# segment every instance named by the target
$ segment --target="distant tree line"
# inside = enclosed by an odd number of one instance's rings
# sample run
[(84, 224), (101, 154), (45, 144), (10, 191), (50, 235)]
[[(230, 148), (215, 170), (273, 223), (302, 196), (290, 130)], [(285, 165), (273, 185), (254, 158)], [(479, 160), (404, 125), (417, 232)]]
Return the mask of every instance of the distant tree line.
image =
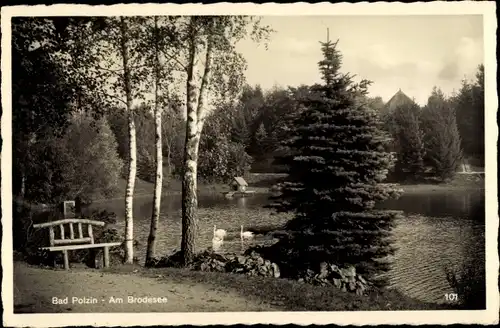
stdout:
[(461, 164), (467, 164), (472, 168), (484, 169), (484, 66), (479, 64), (475, 81), (464, 80), (460, 89), (450, 97), (446, 97), (439, 88), (434, 87), (426, 105), (421, 108), (413, 101), (409, 100), (404, 103), (397, 105), (395, 109), (383, 113), (386, 130), (392, 134), (393, 140), (390, 148), (396, 153), (397, 161), (393, 173), (393, 178), (400, 180), (407, 180), (420, 181), (425, 178), (433, 178), (439, 181), (446, 181), (453, 178), (457, 170), (461, 170)]

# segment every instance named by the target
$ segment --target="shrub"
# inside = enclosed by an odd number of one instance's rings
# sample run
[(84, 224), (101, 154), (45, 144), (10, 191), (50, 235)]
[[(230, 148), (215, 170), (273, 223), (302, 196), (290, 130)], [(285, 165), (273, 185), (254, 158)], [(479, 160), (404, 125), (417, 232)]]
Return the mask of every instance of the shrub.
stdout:
[(447, 280), (450, 285), (458, 296), (462, 308), (471, 310), (476, 309), (486, 309), (486, 292), (485, 269), (484, 265), (465, 265), (464, 263), (459, 273), (457, 270), (445, 269)]
[(244, 146), (221, 137), (217, 137), (217, 141), (203, 141), (200, 145), (199, 170), (199, 176), (206, 181), (215, 181), (226, 182), (230, 181), (233, 177), (245, 175), (250, 170), (252, 159), (245, 151)]

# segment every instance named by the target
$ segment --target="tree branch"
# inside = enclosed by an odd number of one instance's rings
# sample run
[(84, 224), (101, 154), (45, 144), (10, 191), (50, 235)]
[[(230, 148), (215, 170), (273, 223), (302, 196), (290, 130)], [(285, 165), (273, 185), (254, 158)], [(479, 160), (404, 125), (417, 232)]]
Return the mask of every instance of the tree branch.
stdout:
[(183, 70), (187, 71), (187, 66), (184, 65), (179, 59), (174, 56), (167, 54), (165, 49), (161, 49), (161, 51), (165, 57), (170, 60), (174, 60), (179, 65), (180, 65)]
[(115, 99), (119, 101), (125, 105), (126, 106), (127, 106), (127, 102), (121, 98), (115, 95), (107, 93), (103, 93), (104, 95), (104, 96)]
[(102, 70), (116, 74), (118, 73), (116, 72), (119, 72), (123, 70), (123, 68), (115, 69), (110, 69), (102, 67), (99, 64), (97, 68)]

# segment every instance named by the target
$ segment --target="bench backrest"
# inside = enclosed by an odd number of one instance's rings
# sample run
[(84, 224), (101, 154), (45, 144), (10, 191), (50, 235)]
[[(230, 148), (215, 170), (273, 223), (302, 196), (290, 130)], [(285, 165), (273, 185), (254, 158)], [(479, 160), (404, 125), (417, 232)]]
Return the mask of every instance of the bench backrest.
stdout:
[[(65, 219), (33, 225), (34, 228), (49, 228), (50, 246), (73, 244), (94, 244), (94, 239), (92, 227), (93, 225), (98, 226), (104, 226), (106, 222), (84, 219)], [(75, 239), (75, 225), (78, 231), (78, 235)], [(56, 239), (56, 230), (58, 230), (59, 239)], [(88, 233), (84, 237), (84, 230)], [(69, 230), (69, 236), (65, 232)], [(85, 224), (87, 229), (83, 229)], [(69, 229), (65, 228), (69, 226)]]

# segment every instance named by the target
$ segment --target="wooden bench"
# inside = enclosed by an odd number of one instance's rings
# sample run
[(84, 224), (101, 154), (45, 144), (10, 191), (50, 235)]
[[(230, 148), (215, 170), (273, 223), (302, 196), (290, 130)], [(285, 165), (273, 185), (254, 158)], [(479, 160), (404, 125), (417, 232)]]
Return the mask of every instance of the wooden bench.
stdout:
[[(47, 250), (51, 252), (62, 251), (64, 258), (64, 267), (67, 271), (69, 268), (68, 250), (99, 248), (103, 248), (104, 252), (104, 267), (109, 267), (109, 248), (112, 247), (121, 245), (121, 242), (115, 242), (94, 244), (94, 239), (92, 226), (105, 226), (104, 222), (85, 219), (66, 219), (33, 225), (34, 228), (49, 228), (50, 247), (40, 247), (40, 249)], [(56, 239), (55, 226), (59, 226), (59, 234), (60, 238)], [(69, 238), (66, 238), (65, 233), (65, 227), (69, 225)], [(78, 238), (75, 238), (75, 232), (74, 225), (77, 225), (78, 234)], [(87, 236), (84, 238), (84, 225), (87, 225)]]

